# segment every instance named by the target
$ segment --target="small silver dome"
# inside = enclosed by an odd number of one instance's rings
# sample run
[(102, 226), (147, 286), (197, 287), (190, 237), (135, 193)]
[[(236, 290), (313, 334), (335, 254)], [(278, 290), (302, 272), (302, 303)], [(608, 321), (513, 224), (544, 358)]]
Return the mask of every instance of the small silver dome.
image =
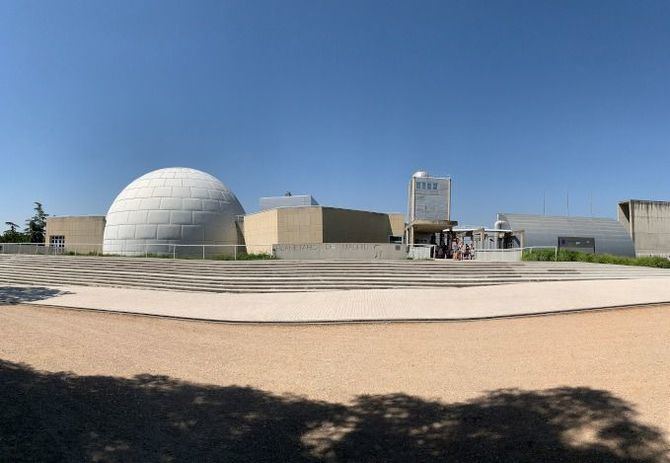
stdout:
[(502, 220), (497, 220), (494, 225), (494, 229), (499, 230), (509, 230), (509, 225), (506, 221)]
[(429, 176), (428, 172), (424, 171), (418, 171), (413, 174), (414, 179), (415, 178), (425, 178)]

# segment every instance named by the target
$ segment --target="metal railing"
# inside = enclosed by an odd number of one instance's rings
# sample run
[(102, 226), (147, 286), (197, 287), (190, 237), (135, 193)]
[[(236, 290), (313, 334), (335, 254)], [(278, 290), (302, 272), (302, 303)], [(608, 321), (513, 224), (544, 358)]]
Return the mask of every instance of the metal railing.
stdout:
[(522, 251), (525, 252), (527, 251), (532, 253), (535, 250), (549, 249), (554, 251), (554, 261), (558, 261), (558, 250), (559, 250), (557, 246), (533, 246), (531, 247), (526, 247), (522, 248)]
[(508, 249), (475, 249), (472, 255), (472, 260), (487, 262), (514, 262), (521, 261), (523, 250), (520, 248), (510, 248)]
[[(117, 245), (106, 246), (103, 252), (103, 245), (99, 243), (65, 243), (56, 244), (34, 243), (0, 243), (0, 254), (33, 255), (108, 256), (183, 259), (233, 260), (248, 259), (250, 255), (264, 254), (271, 258), (276, 257), (274, 246), (270, 244), (252, 245), (217, 244), (205, 245), (197, 245), (158, 243), (143, 243), (133, 244), (125, 243)], [(415, 259), (434, 259), (436, 246), (428, 244), (416, 244), (412, 245), (381, 243), (364, 243), (364, 245), (383, 244), (387, 246), (402, 247), (408, 258)], [(342, 244), (337, 242), (334, 246)]]
[(416, 260), (435, 259), (435, 253), (436, 245), (428, 244), (407, 244), (407, 257)]
[(253, 247), (255, 254), (266, 254), (272, 257), (272, 245), (244, 245), (222, 244), (200, 245), (167, 244), (159, 243), (125, 244), (103, 252), (103, 245), (99, 243), (70, 243), (49, 245), (44, 243), (0, 243), (0, 254), (33, 255), (62, 255), (85, 256), (109, 256), (184, 259), (238, 260), (248, 258), (247, 248)]
[(536, 250), (553, 250), (553, 261), (558, 261), (558, 248), (555, 246), (535, 246), (533, 247), (516, 248), (496, 249), (475, 249), (473, 255), (473, 260), (493, 262), (507, 262), (522, 261), (524, 253)]
[[(86, 256), (122, 256), (154, 258), (217, 260), (233, 260), (246, 259), (251, 254), (265, 254), (269, 257), (275, 257), (273, 245), (242, 245), (226, 244), (194, 245), (155, 243), (129, 244), (120, 245), (117, 249), (112, 248), (103, 253), (103, 245), (99, 243), (69, 243), (52, 245), (41, 243), (0, 243), (0, 254), (33, 255), (63, 255)], [(558, 261), (558, 246), (536, 246), (522, 248), (500, 249), (474, 249), (469, 260), (497, 262), (512, 261), (521, 261), (524, 253), (544, 249), (553, 249), (554, 261)], [(409, 259), (435, 259), (436, 246), (428, 244), (416, 244), (410, 245), (404, 244)]]

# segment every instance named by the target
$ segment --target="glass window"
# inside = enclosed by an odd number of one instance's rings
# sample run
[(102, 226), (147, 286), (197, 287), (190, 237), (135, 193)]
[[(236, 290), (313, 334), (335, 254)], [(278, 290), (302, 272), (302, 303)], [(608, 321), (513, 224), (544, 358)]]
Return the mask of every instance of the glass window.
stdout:
[(433, 189), (436, 190), (437, 190), (437, 183), (433, 183)]
[(51, 235), (49, 241), (51, 246), (58, 249), (61, 249), (65, 247), (65, 236), (61, 235)]

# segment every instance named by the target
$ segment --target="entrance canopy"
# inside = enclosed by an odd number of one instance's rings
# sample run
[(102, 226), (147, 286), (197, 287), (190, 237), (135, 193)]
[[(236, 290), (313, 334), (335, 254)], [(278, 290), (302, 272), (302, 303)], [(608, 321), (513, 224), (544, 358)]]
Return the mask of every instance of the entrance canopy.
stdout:
[(458, 221), (442, 220), (438, 221), (420, 220), (414, 220), (407, 225), (406, 230), (407, 244), (415, 244), (417, 235), (429, 235), (442, 233), (449, 230), (458, 225)]
[(438, 233), (451, 230), (454, 227), (458, 225), (458, 221), (435, 221), (419, 220), (415, 220), (410, 223), (407, 228), (411, 228), (417, 233)]

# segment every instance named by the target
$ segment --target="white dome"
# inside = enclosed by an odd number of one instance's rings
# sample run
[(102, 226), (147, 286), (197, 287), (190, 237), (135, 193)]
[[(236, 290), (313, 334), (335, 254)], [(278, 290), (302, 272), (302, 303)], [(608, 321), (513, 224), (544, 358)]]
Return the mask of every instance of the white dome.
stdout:
[(414, 179), (415, 178), (425, 178), (429, 176), (428, 172), (424, 171), (418, 171), (413, 174)]
[(497, 220), (494, 225), (494, 229), (499, 230), (507, 230), (510, 228), (508, 223), (506, 221), (502, 220)]
[(154, 253), (163, 253), (167, 251), (165, 244), (239, 244), (237, 228), (235, 222), (236, 216), (244, 214), (244, 210), (235, 195), (218, 179), (204, 172), (188, 168), (166, 168), (150, 172), (133, 181), (116, 197), (107, 214), (103, 242), (103, 252), (110, 254), (135, 254), (147, 252)]

